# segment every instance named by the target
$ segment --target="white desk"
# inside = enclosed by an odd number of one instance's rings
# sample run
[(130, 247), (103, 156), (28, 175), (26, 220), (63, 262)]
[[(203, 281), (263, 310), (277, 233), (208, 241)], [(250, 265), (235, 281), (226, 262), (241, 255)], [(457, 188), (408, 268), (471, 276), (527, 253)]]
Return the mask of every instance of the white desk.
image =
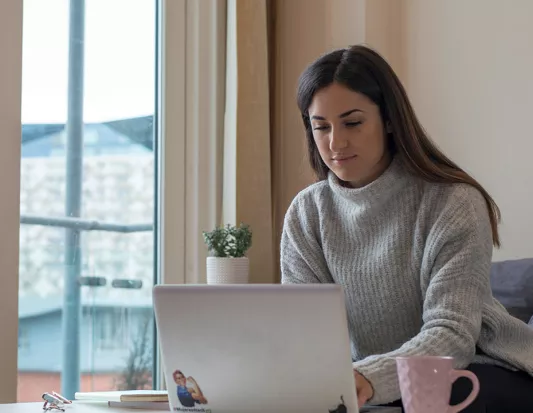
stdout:
[[(135, 409), (113, 408), (109, 407), (106, 402), (100, 403), (83, 403), (75, 402), (71, 405), (65, 405), (65, 413), (136, 413), (134, 412), (143, 413), (162, 413), (162, 410), (145, 410)], [(37, 402), (35, 403), (26, 403), (4, 404), (0, 404), (0, 413), (43, 413), (43, 402)], [(60, 410), (50, 410), (46, 413), (62, 413)]]
[[(79, 403), (75, 402), (71, 405), (67, 405), (65, 408), (65, 413), (142, 413), (161, 413), (161, 410), (146, 410), (136, 409), (114, 408), (109, 407), (106, 403)], [(38, 402), (34, 403), (0, 404), (0, 413), (43, 413), (42, 407), (43, 403)], [(378, 408), (374, 407), (364, 411), (375, 413), (401, 413), (401, 408)], [(59, 410), (50, 410), (49, 413), (61, 413)], [(264, 411), (268, 413), (268, 409)]]

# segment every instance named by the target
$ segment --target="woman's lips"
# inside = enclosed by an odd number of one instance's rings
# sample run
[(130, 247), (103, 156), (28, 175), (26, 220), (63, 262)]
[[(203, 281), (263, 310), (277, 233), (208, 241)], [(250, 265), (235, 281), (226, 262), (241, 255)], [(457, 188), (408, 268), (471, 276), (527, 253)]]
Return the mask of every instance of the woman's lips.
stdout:
[(354, 159), (358, 156), (356, 155), (352, 155), (350, 156), (342, 156), (333, 158), (333, 162), (338, 164), (342, 164)]

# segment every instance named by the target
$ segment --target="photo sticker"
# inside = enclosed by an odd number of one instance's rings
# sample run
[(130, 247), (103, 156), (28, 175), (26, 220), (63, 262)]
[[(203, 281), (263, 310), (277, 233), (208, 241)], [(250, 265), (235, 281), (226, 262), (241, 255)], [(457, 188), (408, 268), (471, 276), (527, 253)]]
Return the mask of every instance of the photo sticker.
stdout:
[(201, 405), (206, 405), (208, 402), (197, 381), (191, 376), (187, 376), (180, 370), (175, 370), (173, 374), (173, 378), (176, 385), (176, 394), (181, 405), (186, 408), (191, 408), (198, 407)]

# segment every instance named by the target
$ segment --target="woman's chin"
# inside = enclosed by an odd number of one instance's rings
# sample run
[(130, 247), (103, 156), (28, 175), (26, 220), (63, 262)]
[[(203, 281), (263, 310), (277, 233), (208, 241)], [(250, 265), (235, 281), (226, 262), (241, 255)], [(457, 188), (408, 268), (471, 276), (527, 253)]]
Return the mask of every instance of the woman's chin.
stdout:
[(357, 174), (351, 173), (349, 171), (336, 169), (337, 170), (332, 170), (336, 177), (346, 185), (351, 186), (353, 182), (357, 182)]

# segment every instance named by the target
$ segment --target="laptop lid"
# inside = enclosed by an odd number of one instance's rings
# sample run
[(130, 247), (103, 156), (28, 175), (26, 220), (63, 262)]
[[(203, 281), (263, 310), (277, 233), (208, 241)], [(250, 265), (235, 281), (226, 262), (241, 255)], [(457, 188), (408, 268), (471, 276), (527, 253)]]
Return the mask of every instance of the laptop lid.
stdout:
[(339, 412), (358, 412), (343, 291), (340, 286), (332, 284), (280, 285), (179, 285), (157, 285), (153, 289), (154, 307), (170, 404), (174, 411), (215, 413), (238, 412)]

